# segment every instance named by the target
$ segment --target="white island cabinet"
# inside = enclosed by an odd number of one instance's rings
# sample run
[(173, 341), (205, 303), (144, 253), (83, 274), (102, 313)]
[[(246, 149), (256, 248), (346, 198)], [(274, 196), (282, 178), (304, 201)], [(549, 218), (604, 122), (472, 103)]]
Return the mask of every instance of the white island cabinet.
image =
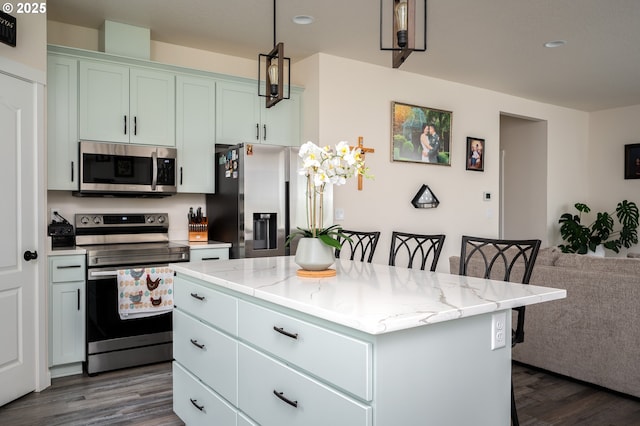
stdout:
[(174, 410), (188, 425), (213, 424), (222, 425), (307, 426), (342, 425), (346, 426), (501, 425), (510, 424), (511, 333), (506, 333), (506, 345), (495, 347), (492, 328), (499, 317), (507, 331), (511, 324), (510, 308), (565, 298), (565, 290), (414, 270), (383, 265), (336, 260), (336, 278), (298, 278), (292, 256), (176, 264), (174, 327)]

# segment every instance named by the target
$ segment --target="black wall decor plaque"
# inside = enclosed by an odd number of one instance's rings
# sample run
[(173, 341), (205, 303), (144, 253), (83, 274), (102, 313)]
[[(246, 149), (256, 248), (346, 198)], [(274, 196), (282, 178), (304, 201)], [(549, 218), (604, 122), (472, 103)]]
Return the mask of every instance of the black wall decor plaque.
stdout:
[(0, 42), (7, 44), (13, 47), (16, 47), (17, 23), (16, 18), (4, 12), (0, 11)]

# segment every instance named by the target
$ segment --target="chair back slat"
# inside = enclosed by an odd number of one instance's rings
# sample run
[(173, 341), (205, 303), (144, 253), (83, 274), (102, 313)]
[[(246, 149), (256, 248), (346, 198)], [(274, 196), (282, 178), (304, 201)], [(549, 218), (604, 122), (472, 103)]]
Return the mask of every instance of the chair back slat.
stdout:
[(446, 236), (441, 234), (435, 235), (430, 235), (407, 233), (393, 231), (392, 236), (389, 258), (389, 265), (394, 266), (405, 266), (412, 268), (419, 266), (420, 270), (425, 270), (428, 266), (430, 271), (435, 271), (445, 237)]
[(335, 257), (340, 258), (343, 253), (350, 260), (359, 260), (359, 261), (371, 263), (375, 252), (380, 235), (380, 232), (376, 231), (371, 232), (350, 230), (343, 230), (340, 232), (350, 239), (345, 239), (337, 238), (342, 244), (341, 249), (335, 249)]

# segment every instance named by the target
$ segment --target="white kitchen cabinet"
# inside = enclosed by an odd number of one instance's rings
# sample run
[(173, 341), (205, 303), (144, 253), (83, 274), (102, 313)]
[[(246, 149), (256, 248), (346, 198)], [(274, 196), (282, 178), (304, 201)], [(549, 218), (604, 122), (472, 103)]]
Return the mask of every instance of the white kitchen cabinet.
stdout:
[(49, 360), (52, 377), (59, 377), (72, 374), (81, 374), (86, 352), (85, 327), (85, 302), (86, 298), (85, 269), (85, 255), (63, 255), (61, 256), (49, 256), (50, 304), (49, 324), (50, 324), (49, 342), (50, 355)]
[(47, 101), (48, 121), (47, 125), (48, 163), (48, 190), (77, 190), (79, 169), (78, 158), (78, 59), (59, 55), (49, 54), (47, 64)]
[(265, 98), (258, 96), (256, 82), (242, 82), (220, 81), (217, 86), (216, 101), (216, 142), (224, 144), (252, 143), (260, 143), (289, 146), (300, 146), (301, 93), (296, 90), (292, 90), (290, 99), (283, 100), (271, 108), (265, 108)]
[(215, 193), (215, 187), (215, 95), (216, 83), (214, 79), (182, 75), (178, 75), (176, 79), (176, 145), (179, 153), (178, 158), (178, 192), (185, 193)]
[(224, 260), (229, 259), (229, 248), (200, 248), (195, 245), (190, 245), (190, 262), (201, 261), (205, 261)]
[[(178, 274), (175, 281), (174, 342), (174, 411), (188, 424), (222, 424), (227, 424), (231, 410), (237, 414), (237, 423), (244, 425), (352, 425), (372, 426), (372, 407), (367, 401), (372, 400), (372, 344), (290, 316), (271, 308), (254, 304), (238, 293), (217, 290), (217, 286)], [(331, 347), (332, 357), (319, 356)]]
[(127, 66), (113, 63), (85, 60), (80, 60), (79, 85), (79, 135), (81, 140), (87, 140), (168, 146), (175, 146), (175, 75), (168, 72)]

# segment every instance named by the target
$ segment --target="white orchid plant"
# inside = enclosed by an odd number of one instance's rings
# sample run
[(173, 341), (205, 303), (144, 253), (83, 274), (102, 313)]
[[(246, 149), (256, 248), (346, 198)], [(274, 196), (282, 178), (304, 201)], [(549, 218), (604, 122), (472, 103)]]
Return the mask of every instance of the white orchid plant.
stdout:
[(342, 228), (338, 225), (334, 225), (324, 228), (323, 219), (323, 202), (324, 192), (327, 185), (342, 185), (346, 183), (347, 179), (359, 175), (369, 178), (362, 151), (357, 147), (351, 148), (348, 142), (342, 140), (332, 148), (328, 146), (320, 147), (309, 141), (301, 146), (299, 154), (303, 161), (303, 166), (299, 170), (299, 174), (306, 177), (307, 184), (306, 195), (307, 229), (299, 228), (288, 236), (287, 243), (297, 236), (312, 238), (318, 238), (324, 243), (332, 247), (340, 249), (341, 245), (340, 239), (348, 239), (342, 232)]

